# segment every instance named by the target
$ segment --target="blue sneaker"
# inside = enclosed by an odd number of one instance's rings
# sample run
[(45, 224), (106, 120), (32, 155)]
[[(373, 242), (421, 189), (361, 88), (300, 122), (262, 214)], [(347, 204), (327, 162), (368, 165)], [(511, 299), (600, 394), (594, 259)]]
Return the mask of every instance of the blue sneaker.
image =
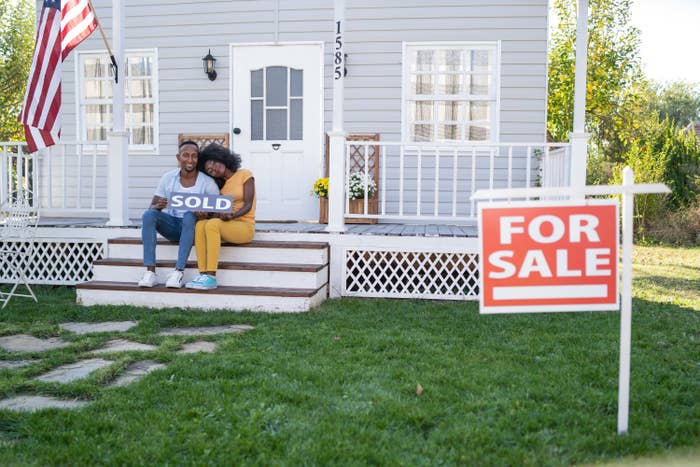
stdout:
[(190, 289), (205, 290), (211, 290), (217, 288), (217, 282), (215, 278), (207, 274), (200, 274), (197, 278), (187, 283), (185, 287)]

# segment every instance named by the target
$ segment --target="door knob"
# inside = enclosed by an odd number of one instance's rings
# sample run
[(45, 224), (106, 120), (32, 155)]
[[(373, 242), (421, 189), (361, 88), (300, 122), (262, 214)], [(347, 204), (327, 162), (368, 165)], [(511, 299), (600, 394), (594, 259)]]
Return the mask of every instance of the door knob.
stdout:
[(240, 128), (237, 127), (233, 129), (233, 134), (238, 135), (242, 132), (241, 131)]

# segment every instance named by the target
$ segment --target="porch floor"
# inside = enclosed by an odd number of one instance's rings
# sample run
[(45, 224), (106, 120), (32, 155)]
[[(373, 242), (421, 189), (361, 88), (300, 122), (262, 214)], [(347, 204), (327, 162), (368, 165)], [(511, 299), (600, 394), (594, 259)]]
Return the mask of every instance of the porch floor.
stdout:
[[(477, 237), (478, 233), (477, 225), (421, 224), (379, 223), (377, 224), (346, 224), (346, 230), (343, 234), (356, 235), (439, 237)], [(288, 222), (263, 222), (256, 222), (256, 232), (285, 233), (308, 233), (321, 234), (326, 233), (326, 225), (308, 221)], [(101, 218), (47, 218), (40, 218), (39, 227), (106, 227), (107, 219)], [(131, 229), (140, 227), (141, 219), (131, 219)]]

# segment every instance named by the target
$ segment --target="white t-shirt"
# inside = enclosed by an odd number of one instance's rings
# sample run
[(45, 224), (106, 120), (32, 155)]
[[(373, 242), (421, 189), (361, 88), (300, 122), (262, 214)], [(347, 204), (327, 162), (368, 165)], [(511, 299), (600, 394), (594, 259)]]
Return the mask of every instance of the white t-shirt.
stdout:
[[(173, 192), (184, 192), (217, 195), (219, 194), (219, 189), (214, 180), (210, 177), (202, 172), (198, 172), (197, 178), (193, 187), (183, 188), (180, 182), (180, 169), (178, 168), (165, 173), (162, 177), (154, 194), (157, 196), (168, 199)], [(175, 217), (182, 218), (186, 211), (173, 209), (168, 206), (163, 210), (168, 214)]]

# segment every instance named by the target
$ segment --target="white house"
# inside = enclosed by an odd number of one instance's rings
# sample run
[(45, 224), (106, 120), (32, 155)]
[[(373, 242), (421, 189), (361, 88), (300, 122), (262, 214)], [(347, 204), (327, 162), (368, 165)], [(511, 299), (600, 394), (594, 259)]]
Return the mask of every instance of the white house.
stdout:
[[(107, 242), (110, 237), (139, 237), (138, 221), (162, 173), (174, 167), (178, 138), (187, 134), (226, 139), (255, 175), (258, 203), (256, 240), (328, 243), (326, 277), (316, 281), (318, 297), (345, 295), (476, 299), (476, 204), (471, 195), (478, 189), (537, 186), (568, 186), (571, 176), (580, 181), (580, 160), (572, 165), (570, 143), (546, 144), (548, 0), (441, 0), (430, 3), (414, 0), (250, 0), (197, 2), (190, 0), (93, 0), (93, 5), (118, 58), (123, 53), (119, 85), (114, 84), (106, 49), (97, 31), (71, 54), (64, 64), (62, 144), (34, 155), (25, 155), (20, 143), (2, 143), (1, 197), (13, 189), (9, 166), (19, 166), (19, 178), (32, 187), (42, 218), (40, 256), (46, 262), (73, 266), (32, 271), (36, 283), (75, 283), (92, 278), (91, 261), (130, 254)], [(375, 198), (350, 204), (343, 181), (358, 170), (379, 185)], [(330, 174), (329, 225), (318, 224), (319, 199), (309, 195), (315, 179)], [(586, 155), (579, 98), (573, 153)], [(205, 73), (202, 60), (209, 52), (216, 59), (214, 80)], [(113, 118), (113, 108), (124, 109), (123, 132), (118, 116)], [(374, 224), (349, 224), (354, 219)], [(123, 83), (124, 99), (118, 97)], [(585, 48), (581, 68), (585, 71)]]

